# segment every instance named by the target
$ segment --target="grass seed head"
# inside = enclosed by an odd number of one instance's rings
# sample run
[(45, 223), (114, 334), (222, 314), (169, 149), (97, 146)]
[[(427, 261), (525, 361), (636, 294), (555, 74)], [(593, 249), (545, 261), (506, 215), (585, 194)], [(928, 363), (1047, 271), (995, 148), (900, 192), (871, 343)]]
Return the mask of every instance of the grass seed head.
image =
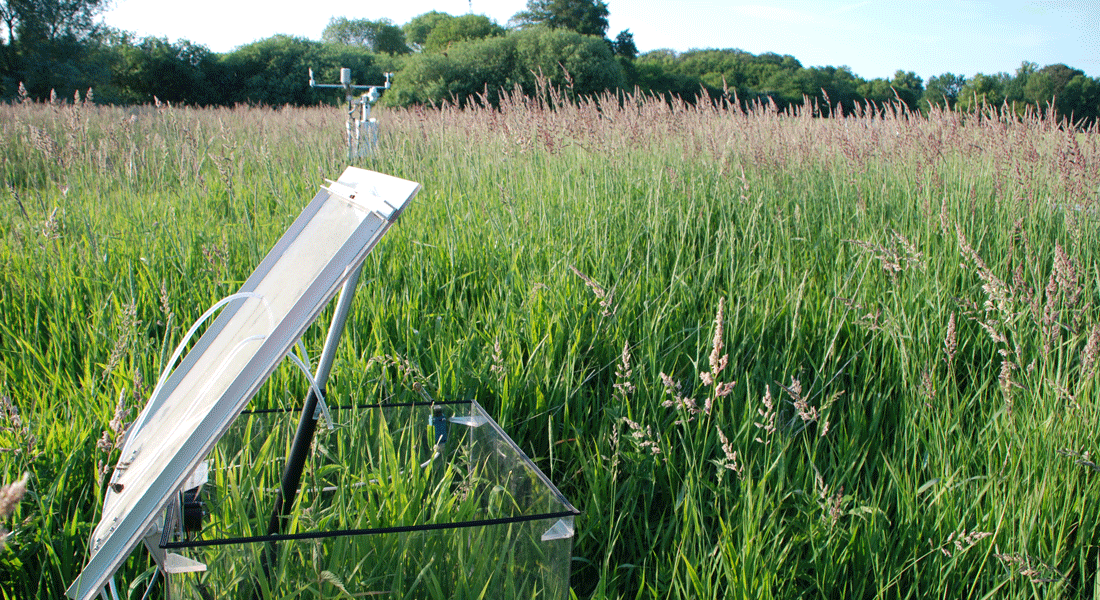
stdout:
[(0, 518), (6, 518), (12, 515), (19, 503), (25, 495), (29, 478), (29, 473), (25, 473), (21, 479), (0, 488)]
[(494, 374), (498, 382), (503, 382), (506, 377), (507, 371), (504, 362), (501, 345), (500, 344), (499, 339), (494, 340), (494, 345), (492, 357), (492, 363), (490, 367), (490, 372)]
[(1081, 371), (1082, 377), (1086, 377), (1092, 374), (1097, 364), (1097, 358), (1100, 357), (1100, 324), (1095, 324), (1092, 328), (1081, 356)]
[[(972, 547), (982, 540), (993, 535), (993, 532), (973, 531), (968, 534), (964, 528), (960, 533), (952, 532), (945, 541), (938, 548), (943, 555), (947, 557), (951, 557), (956, 553), (964, 552)], [(954, 551), (950, 550), (953, 546)]]
[(613, 316), (614, 312), (613, 302), (614, 290), (608, 291), (594, 280), (581, 272), (574, 265), (569, 265), (570, 270), (584, 281), (586, 286), (590, 288), (599, 301), (599, 303), (602, 308), (601, 315), (607, 317)]
[(720, 427), (716, 426), (716, 430), (720, 439), (721, 447), (724, 457), (718, 461), (719, 466), (735, 472), (742, 479), (744, 472), (744, 466), (740, 459), (739, 452), (734, 449), (732, 444)]
[(710, 372), (700, 372), (700, 378), (704, 385), (709, 386), (715, 385), (718, 376), (725, 369), (728, 364), (728, 355), (723, 353), (724, 343), (723, 331), (724, 325), (724, 298), (720, 298), (714, 323), (715, 328), (712, 341), (712, 348), (709, 358)]
[[(4, 486), (0, 488), (0, 520), (5, 520), (13, 514), (25, 495), (27, 490), (27, 485), (29, 478), (29, 472), (25, 472), (20, 480)], [(0, 526), (0, 549), (4, 548), (10, 533)]]
[(638, 451), (649, 454), (652, 456), (657, 456), (661, 454), (660, 445), (650, 426), (643, 426), (629, 418), (623, 417), (622, 422), (626, 424), (630, 431), (630, 436)]
[(613, 386), (615, 393), (624, 402), (628, 399), (629, 395), (635, 391), (636, 387), (631, 381), (632, 374), (631, 357), (629, 350), (629, 342), (624, 342), (623, 349), (620, 357), (620, 361), (616, 366), (616, 382)]
[(1016, 553), (1008, 554), (996, 552), (992, 555), (999, 560), (1013, 571), (1029, 579), (1031, 583), (1050, 583), (1062, 580), (1065, 576), (1054, 567), (1039, 559), (1025, 553)]
[(765, 445), (771, 442), (771, 436), (776, 433), (777, 429), (776, 424), (777, 415), (772, 397), (770, 393), (770, 387), (766, 387), (765, 393), (762, 399), (763, 408), (757, 408), (762, 421), (754, 422), (755, 427), (763, 431), (763, 438), (757, 436), (754, 440)]
[(946, 336), (944, 342), (945, 361), (948, 365), (949, 369), (952, 367), (957, 349), (957, 331), (956, 316), (953, 312), (949, 318)]
[(0, 394), (0, 433), (12, 434), (19, 443), (11, 447), (0, 448), (0, 454), (8, 452), (22, 453), (26, 457), (34, 458), (37, 439), (30, 429), (30, 424), (23, 419), (11, 398), (5, 394)]

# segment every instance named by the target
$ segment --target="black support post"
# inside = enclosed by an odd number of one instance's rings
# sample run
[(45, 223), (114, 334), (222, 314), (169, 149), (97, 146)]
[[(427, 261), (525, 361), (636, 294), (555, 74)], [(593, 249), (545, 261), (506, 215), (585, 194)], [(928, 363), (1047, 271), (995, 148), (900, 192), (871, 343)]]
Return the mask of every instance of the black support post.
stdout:
[[(282, 533), (300, 486), (301, 478), (317, 426), (317, 406), (323, 399), (317, 397), (317, 391), (311, 386), (303, 407), (298, 425), (281, 481), (280, 492), (276, 499), (267, 530), (268, 536)], [(331, 370), (336, 348), (343, 333), (351, 304), (362, 269), (362, 264), (351, 273), (343, 284), (314, 379), (317, 387), (323, 394)], [(270, 581), (271, 570), (277, 549), (276, 543), (268, 541), (261, 556), (261, 563), (264, 577)], [(261, 596), (260, 587), (257, 581), (253, 597), (258, 600)]]

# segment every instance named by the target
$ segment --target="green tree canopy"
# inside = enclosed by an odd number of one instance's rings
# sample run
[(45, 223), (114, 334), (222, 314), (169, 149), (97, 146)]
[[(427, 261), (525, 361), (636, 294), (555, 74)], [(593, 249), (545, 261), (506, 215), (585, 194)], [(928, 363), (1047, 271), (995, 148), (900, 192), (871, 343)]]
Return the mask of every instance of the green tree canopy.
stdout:
[(104, 101), (120, 103), (152, 103), (155, 97), (160, 100), (181, 103), (207, 104), (217, 102), (217, 92), (208, 85), (207, 76), (212, 74), (216, 65), (216, 56), (204, 46), (183, 40), (173, 43), (163, 38), (146, 37), (135, 44), (128, 35), (124, 34), (113, 39), (110, 83), (95, 92)]
[(860, 82), (847, 67), (817, 67), (806, 69), (794, 56), (771, 53), (756, 55), (737, 49), (708, 49), (691, 51), (680, 54), (667, 50), (650, 51), (637, 58), (638, 85), (647, 92), (677, 95), (689, 100), (705, 89), (712, 97), (735, 93), (743, 105), (756, 101), (773, 101), (781, 108), (794, 104), (801, 104), (804, 97), (811, 98), (826, 114), (838, 105), (849, 111), (859, 97), (855, 88)]
[(614, 53), (629, 60), (634, 60), (638, 54), (638, 50), (635, 44), (633, 35), (628, 29), (620, 32), (612, 44)]
[(1056, 106), (1059, 116), (1070, 119), (1076, 122), (1083, 122), (1087, 125), (1100, 118), (1100, 79), (1088, 77), (1082, 74), (1075, 76), (1066, 83), (1056, 101)]
[(424, 51), (432, 52), (445, 50), (453, 43), (504, 35), (506, 30), (485, 16), (469, 14), (441, 21), (431, 31), (427, 37), (423, 46)]
[(622, 71), (609, 46), (604, 40), (570, 31), (537, 27), (512, 32), (507, 35), (456, 43), (445, 53), (421, 53), (408, 58), (404, 68), (383, 100), (385, 104), (401, 106), (422, 103), (436, 103), (448, 100), (465, 103), (473, 96), (484, 94), (488, 103), (497, 104), (502, 90), (510, 93), (517, 85), (527, 94), (537, 93), (536, 77), (543, 76), (552, 84), (578, 96), (596, 94), (623, 85)]
[(1078, 76), (1083, 76), (1084, 72), (1078, 69), (1070, 67), (1064, 64), (1059, 63), (1045, 66), (1035, 74), (1050, 78), (1052, 81), (1056, 90), (1062, 90), (1073, 79)]
[(528, 0), (527, 9), (513, 16), (512, 22), (520, 28), (535, 25), (544, 25), (552, 29), (567, 29), (583, 34), (604, 37), (608, 27), (607, 19), (609, 12), (606, 2), (602, 0)]
[(1064, 86), (1059, 86), (1057, 81), (1049, 75), (1041, 73), (1033, 73), (1028, 77), (1028, 81), (1023, 87), (1023, 99), (1026, 103), (1042, 107), (1054, 102), (1055, 98)]
[(405, 54), (411, 52), (405, 42), (405, 33), (391, 21), (387, 19), (382, 19), (375, 21), (364, 19), (349, 20), (345, 17), (332, 17), (322, 34), (322, 41), (353, 46), (361, 46), (375, 52), (391, 54)]
[(1028, 101), (1026, 97), (1026, 88), (1028, 83), (1039, 68), (1037, 63), (1027, 61), (1023, 61), (1016, 71), (1015, 76), (1011, 76), (1005, 73), (1002, 82), (1002, 94), (1005, 99), (1001, 102), (1006, 102), (1010, 105), (1015, 105), (1016, 110), (1020, 111), (1024, 111), (1024, 106)]
[(859, 83), (857, 89), (858, 95), (869, 102), (877, 105), (881, 105), (894, 100), (893, 90), (891, 88), (890, 81), (883, 78), (876, 78)]
[(1023, 101), (1042, 107), (1054, 101), (1056, 97), (1060, 96), (1065, 88), (1075, 77), (1085, 75), (1082, 71), (1067, 66), (1063, 64), (1053, 64), (1031, 72), (1023, 86)]
[(937, 76), (930, 77), (926, 86), (923, 98), (925, 103), (942, 107), (945, 106), (953, 108), (956, 104), (960, 93), (965, 85), (966, 81), (965, 77), (947, 72)]
[(910, 71), (897, 70), (894, 77), (891, 81), (891, 87), (897, 98), (907, 106), (909, 110), (919, 110), (919, 103), (924, 93), (923, 79), (914, 72)]
[(108, 8), (109, 0), (0, 0), (0, 16), (6, 24), (9, 44), (19, 39), (24, 42), (57, 41), (62, 39), (83, 40), (98, 29), (96, 18)]
[(968, 111), (977, 109), (984, 105), (990, 105), (996, 107), (1001, 106), (1005, 101), (1006, 84), (1013, 78), (1005, 72), (992, 75), (987, 75), (979, 73), (967, 81), (960, 92), (958, 98), (958, 108), (964, 111)]
[(441, 24), (456, 17), (446, 13), (436, 11), (433, 11), (416, 16), (402, 27), (406, 37), (406, 43), (416, 50), (422, 49), (432, 31)]
[(923, 80), (913, 72), (898, 70), (892, 79), (877, 78), (858, 84), (858, 94), (868, 101), (877, 105), (886, 105), (900, 100), (909, 110), (918, 110), (920, 101), (924, 93)]
[(110, 33), (95, 20), (107, 8), (108, 0), (0, 0), (0, 17), (6, 30), (0, 36), (6, 43), (0, 47), (0, 94), (7, 96), (12, 94), (22, 81), (33, 98), (45, 98), (53, 90), (70, 97), (74, 90), (102, 84), (109, 78), (109, 68), (105, 57), (99, 53), (97, 36), (104, 36)]
[(680, 67), (681, 55), (670, 49), (656, 49), (639, 56), (635, 64), (635, 84), (645, 93), (671, 97), (690, 98), (699, 94), (702, 88), (702, 84), (699, 77), (684, 73)]
[(375, 61), (375, 56), (361, 46), (330, 44), (284, 35), (277, 35), (242, 47), (222, 57), (215, 75), (211, 77), (211, 84), (216, 90), (225, 90), (219, 103), (227, 104), (247, 102), (281, 105), (289, 104), (300, 105), (314, 104), (320, 101), (337, 101), (342, 99), (326, 90), (309, 89), (307, 70), (312, 67), (319, 82), (333, 82), (339, 79), (339, 68), (344, 67), (352, 69), (354, 81), (358, 83), (382, 82), (383, 76)]

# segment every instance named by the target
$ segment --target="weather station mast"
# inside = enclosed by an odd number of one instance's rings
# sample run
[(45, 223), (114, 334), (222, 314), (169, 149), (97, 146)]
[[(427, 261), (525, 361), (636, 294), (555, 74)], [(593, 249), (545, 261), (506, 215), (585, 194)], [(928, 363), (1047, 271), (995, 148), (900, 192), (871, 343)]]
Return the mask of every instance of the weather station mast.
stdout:
[[(309, 87), (314, 88), (335, 88), (344, 90), (347, 104), (348, 118), (346, 125), (346, 136), (348, 147), (348, 162), (352, 161), (357, 157), (372, 157), (378, 146), (378, 127), (377, 120), (371, 117), (371, 106), (381, 97), (381, 90), (390, 89), (393, 73), (384, 73), (385, 83), (381, 85), (355, 85), (351, 83), (352, 79), (351, 68), (340, 68), (340, 84), (319, 84), (315, 82), (313, 70), (309, 68)], [(357, 98), (356, 93), (363, 90), (367, 90)]]

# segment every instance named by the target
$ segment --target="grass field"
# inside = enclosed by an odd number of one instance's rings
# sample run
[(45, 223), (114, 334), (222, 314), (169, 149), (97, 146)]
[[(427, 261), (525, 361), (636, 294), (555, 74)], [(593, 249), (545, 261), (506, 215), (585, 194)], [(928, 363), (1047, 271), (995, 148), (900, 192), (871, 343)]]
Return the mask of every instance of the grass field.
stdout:
[[(719, 105), (695, 107), (638, 98), (566, 105), (552, 91), (541, 100), (511, 98), (499, 110), (440, 108), (380, 112), (381, 153), (360, 166), (420, 182), (424, 189), (368, 261), (329, 388), (332, 397), (351, 396), (385, 378), (395, 386), (409, 383), (378, 362), (410, 361), (436, 399), (477, 399), (578, 507), (571, 587), (579, 598), (1100, 598), (1100, 498), (1098, 370), (1100, 351), (1100, 131), (1071, 132), (1038, 118), (1002, 120), (993, 113), (933, 112), (927, 119), (887, 109), (828, 119)], [(0, 595), (6, 598), (59, 598), (83, 565), (116, 435), (144, 404), (169, 353), (195, 318), (240, 285), (322, 182), (343, 171), (342, 113), (334, 108), (111, 108), (71, 103), (0, 106), (0, 176), (6, 187), (0, 212), (0, 477), (10, 483), (29, 471), (28, 493), (4, 526), (13, 532), (0, 556)], [(254, 408), (297, 406), (308, 385), (294, 369), (283, 366), (252, 402)], [(119, 579), (141, 583), (152, 563), (136, 551)], [(325, 327), (317, 325), (304, 340), (311, 356), (320, 352)], [(354, 592), (321, 582), (326, 598)]]

